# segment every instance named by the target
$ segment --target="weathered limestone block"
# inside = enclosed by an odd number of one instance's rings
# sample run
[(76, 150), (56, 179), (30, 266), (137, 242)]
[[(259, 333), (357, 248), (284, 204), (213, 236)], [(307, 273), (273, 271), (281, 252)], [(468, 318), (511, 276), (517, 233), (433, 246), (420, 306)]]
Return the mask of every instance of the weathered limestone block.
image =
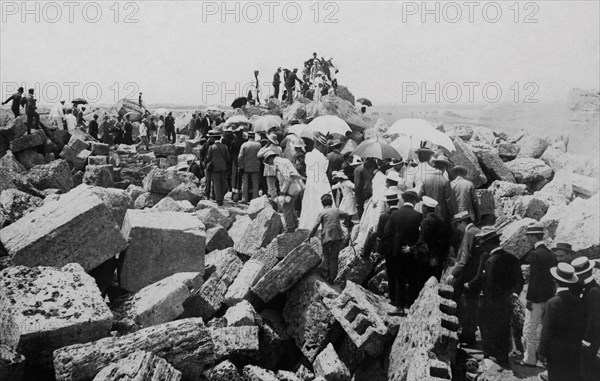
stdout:
[(476, 155), (483, 170), (489, 182), (490, 181), (498, 180), (510, 182), (515, 182), (514, 176), (508, 168), (504, 162), (496, 152), (484, 150), (476, 151)]
[(209, 371), (207, 376), (209, 381), (242, 381), (241, 377), (236, 367), (233, 363), (228, 360), (225, 360), (217, 365)]
[(93, 379), (95, 375), (105, 367), (116, 361), (123, 359), (137, 351), (146, 351), (163, 358), (176, 369), (181, 372), (184, 379), (194, 379), (202, 373), (213, 361), (214, 348), (210, 331), (205, 327), (202, 319), (191, 319), (180, 320), (146, 328), (133, 333), (117, 337), (111, 337), (84, 344), (79, 344), (68, 346), (58, 349), (54, 352), (54, 368), (57, 381), (81, 381)]
[(314, 375), (323, 377), (327, 380), (349, 381), (351, 376), (349, 370), (344, 363), (340, 359), (333, 346), (330, 342), (325, 349), (316, 357), (313, 363), (313, 367), (316, 374)]
[(528, 226), (537, 221), (529, 217), (524, 219), (513, 221), (501, 230), (501, 245), (504, 249), (506, 251), (520, 258), (533, 248), (533, 244), (529, 240), (525, 234)]
[(548, 147), (540, 159), (544, 161), (548, 165), (555, 171), (563, 169), (574, 173), (595, 178), (600, 177), (600, 161), (597, 156), (593, 156), (577, 155), (568, 153), (564, 153), (557, 149), (550, 147)]
[(498, 149), (498, 154), (503, 161), (510, 161), (516, 159), (520, 151), (520, 147), (514, 143), (504, 142), (496, 145), (497, 151)]
[(540, 191), (549, 194), (553, 194), (556, 196), (560, 196), (567, 203), (571, 201), (574, 197), (573, 192), (573, 177), (575, 174), (567, 170), (562, 169), (555, 172), (553, 179), (543, 187)]
[(191, 183), (182, 183), (173, 189), (167, 196), (171, 198), (176, 201), (181, 201), (186, 200), (190, 202), (194, 206), (196, 206), (203, 196), (203, 194), (200, 190), (195, 184)]
[(90, 149), (90, 145), (84, 141), (85, 140), (78, 136), (72, 135), (68, 143), (69, 147), (70, 147), (77, 153), (81, 152), (81, 151)]
[(202, 275), (196, 271), (189, 273), (177, 273), (145, 287), (136, 293), (126, 296), (113, 310), (115, 317), (120, 323), (122, 330), (128, 333), (144, 328), (168, 322), (174, 320), (182, 314), (184, 310), (183, 303), (199, 288), (202, 283)]
[(233, 282), (229, 287), (224, 297), (225, 305), (232, 306), (245, 299), (248, 299), (251, 288), (258, 280), (264, 276), (268, 270), (264, 263), (253, 258), (245, 262), (239, 273)]
[(544, 216), (548, 209), (549, 205), (545, 200), (536, 196), (527, 195), (525, 196), (519, 196), (509, 199), (502, 205), (503, 209), (503, 216), (517, 216), (521, 218), (532, 218), (539, 221)]
[(250, 201), (248, 209), (247, 208), (248, 215), (251, 219), (255, 219), (260, 213), (262, 210), (270, 206), (269, 200), (267, 196), (265, 195), (254, 199)]
[(89, 156), (88, 159), (88, 165), (91, 166), (101, 165), (105, 165), (109, 164), (107, 156)]
[(135, 185), (132, 184), (127, 187), (126, 191), (129, 195), (132, 201), (131, 206), (131, 208), (134, 208), (134, 205), (136, 200), (140, 195), (144, 193), (144, 191), (142, 187)]
[(600, 196), (597, 194), (589, 199), (585, 199), (577, 198), (568, 206), (566, 211), (559, 220), (556, 230), (555, 242), (566, 242), (570, 243), (575, 251), (590, 258), (600, 258)]
[(90, 185), (104, 187), (106, 188), (114, 186), (114, 181), (113, 166), (109, 164), (107, 165), (90, 165), (86, 166), (86, 167), (83, 179), (83, 183)]
[(177, 155), (177, 148), (175, 145), (171, 144), (165, 144), (161, 145), (156, 145), (152, 147), (153, 152), (156, 157), (165, 157), (165, 158), (172, 155)]
[(518, 153), (517, 158), (540, 158), (546, 149), (548, 148), (549, 144), (546, 140), (532, 135), (526, 135), (518, 141), (517, 144), (520, 148), (519, 155)]
[(252, 305), (248, 301), (244, 300), (229, 308), (225, 313), (224, 317), (228, 326), (234, 327), (247, 326), (255, 326), (259, 323), (260, 318)]
[(141, 194), (135, 199), (134, 204), (135, 209), (151, 208), (166, 196), (163, 194), (148, 192), (146, 192)]
[(33, 196), (14, 188), (4, 190), (0, 194), (0, 213), (4, 213), (9, 223), (11, 223), (19, 219), (25, 215), (33, 211), (44, 203), (44, 200), (39, 197)]
[(294, 249), (305, 241), (308, 237), (309, 231), (307, 230), (297, 230), (293, 232), (285, 232), (280, 234), (267, 245), (266, 250), (274, 257), (279, 259), (283, 258), (289, 254)]
[(81, 266), (75, 263), (70, 263), (61, 268), (14, 266), (0, 271), (0, 312), (3, 329), (0, 330), (0, 342), (8, 345), (26, 357), (28, 365), (45, 369), (51, 369), (53, 350), (65, 346), (95, 340), (109, 335), (113, 320), (113, 315), (103, 300), (93, 278), (87, 274)]
[(74, 185), (71, 176), (70, 170), (67, 162), (63, 160), (56, 160), (48, 164), (40, 165), (34, 167), (28, 172), (26, 176), (30, 184), (40, 190), (49, 189), (58, 189), (65, 193), (72, 189)]
[(108, 156), (109, 154), (109, 150), (110, 146), (107, 144), (95, 142), (91, 142), (91, 150), (93, 155), (98, 156)]
[(10, 150), (15, 153), (28, 149), (37, 147), (42, 146), (46, 143), (47, 137), (42, 130), (33, 130), (31, 134), (22, 136), (18, 138), (14, 139), (10, 141)]
[(86, 186), (81, 186), (62, 196), (58, 201), (47, 203), (0, 231), (0, 239), (15, 264), (30, 266), (46, 265), (60, 267), (68, 263), (75, 262), (81, 264), (86, 271), (90, 270), (114, 256), (126, 248), (127, 244), (120, 232), (104, 202)]
[[(418, 298), (412, 306), (407, 317), (401, 321), (399, 330), (389, 355), (388, 380), (393, 381), (408, 380), (412, 381), (429, 380), (435, 380), (440, 377), (436, 375), (442, 363), (446, 364), (446, 370), (449, 371), (449, 365), (454, 362), (458, 341), (456, 331), (459, 327), (458, 319), (454, 315), (449, 315), (442, 311), (456, 310), (456, 303), (451, 300), (441, 296), (440, 286), (436, 279), (432, 277), (427, 281)], [(445, 379), (452, 379), (451, 375)]]
[[(319, 264), (321, 259), (318, 254), (310, 244), (302, 244), (292, 251), (261, 278), (252, 288), (252, 292), (265, 302), (269, 301), (279, 293), (287, 291), (311, 269)], [(257, 219), (259, 221), (260, 215)]]
[(528, 184), (545, 179), (551, 178), (553, 174), (553, 170), (540, 159), (525, 158), (521, 158), (505, 163), (514, 176), (517, 182)]
[(246, 365), (243, 369), (243, 376), (246, 381), (279, 381), (275, 373), (269, 370), (261, 368), (257, 366), (251, 365)]
[(338, 274), (335, 280), (335, 283), (343, 285), (345, 282), (350, 281), (361, 285), (367, 278), (373, 269), (374, 263), (371, 257), (364, 257), (361, 255), (364, 249), (361, 244), (357, 246), (348, 246), (341, 250), (339, 254), (338, 267)]
[(153, 211), (162, 212), (181, 212), (183, 211), (179, 204), (174, 200), (167, 196), (162, 199), (150, 209)]
[(86, 167), (87, 163), (87, 159), (91, 156), (91, 151), (87, 150), (83, 150), (77, 154), (73, 160), (73, 164), (75, 168), (82, 170)]
[(226, 229), (221, 226), (218, 226), (211, 228), (206, 231), (206, 252), (209, 253), (215, 250), (221, 250), (225, 249), (229, 247), (233, 247), (234, 243), (228, 233)]
[(151, 353), (142, 351), (137, 351), (122, 359), (105, 367), (94, 377), (94, 381), (125, 381), (148, 380), (175, 381), (181, 380), (181, 373), (170, 365), (166, 360)]
[(493, 194), (489, 189), (477, 189), (476, 192), (478, 200), (480, 213), (483, 216), (493, 214), (495, 213), (495, 203), (494, 199)]
[(555, 238), (557, 229), (560, 221), (568, 212), (568, 208), (566, 204), (551, 204), (548, 209), (545, 215), (540, 219), (540, 223), (542, 223), (547, 231), (549, 236), (554, 239)]
[(242, 216), (237, 216), (235, 220), (229, 229), (228, 232), (234, 243), (234, 247), (237, 243), (238, 246), (243, 237), (243, 236), (248, 225), (251, 223), (252, 219), (247, 215), (240, 215)]
[(323, 299), (327, 298), (331, 299), (340, 295), (320, 277), (313, 274), (309, 274), (293, 287), (290, 292), (283, 310), (283, 318), (287, 325), (287, 332), (294, 340), (297, 346), (311, 363), (317, 355), (329, 342), (333, 342), (342, 332), (335, 328), (335, 318), (328, 307), (324, 304)]
[(186, 213), (145, 211), (141, 210), (128, 210), (123, 223), (122, 232), (129, 245), (120, 266), (120, 284), (122, 288), (133, 292), (166, 277), (179, 272), (204, 272), (204, 252), (206, 236), (203, 224), (194, 216)]
[(0, 379), (5, 380), (22, 380), (26, 364), (25, 361), (25, 357), (15, 351), (7, 345), (3, 344), (0, 344)]
[(269, 207), (262, 210), (259, 214), (246, 229), (242, 238), (238, 244), (234, 246), (235, 250), (242, 254), (250, 256), (257, 250), (262, 247), (266, 247), (273, 239), (283, 231), (283, 225), (280, 215), (271, 208)]
[(278, 380), (281, 381), (302, 381), (292, 372), (283, 370), (279, 370), (276, 375)]
[(519, 196), (524, 195), (528, 187), (524, 184), (517, 184), (509, 182), (496, 180), (490, 185), (489, 189), (492, 193), (495, 199), (510, 197)]
[(598, 178), (589, 177), (577, 174), (571, 174), (572, 187), (574, 196), (584, 198), (589, 198), (598, 193), (599, 187), (599, 183)]
[(148, 174), (143, 181), (143, 187), (145, 191), (160, 193), (166, 195), (169, 193), (179, 185), (183, 183), (193, 183), (199, 181), (192, 173), (154, 168)]
[(207, 228), (212, 228), (218, 226), (223, 226), (226, 230), (231, 227), (233, 223), (233, 219), (227, 215), (221, 209), (213, 208), (203, 208), (196, 212), (197, 217), (202, 221)]
[(127, 192), (124, 190), (113, 188), (94, 187), (90, 187), (90, 189), (96, 196), (100, 197), (109, 210), (115, 223), (121, 228), (125, 215), (131, 204), (131, 199)]
[(5, 155), (0, 158), (0, 167), (8, 169), (13, 171), (17, 173), (23, 174), (27, 172), (27, 169), (17, 160), (15, 156), (11, 151), (7, 151)]
[(456, 150), (451, 152), (447, 152), (447, 156), (453, 165), (459, 165), (463, 166), (469, 171), (465, 178), (473, 182), (473, 183), (476, 188), (486, 184), (487, 179), (483, 172), (475, 155), (472, 151), (470, 147), (459, 138), (454, 138), (453, 140)]
[(237, 363), (242, 363), (255, 362), (258, 357), (259, 349), (259, 328), (256, 326), (243, 326), (239, 327), (210, 328), (212, 340), (214, 344), (214, 360), (218, 362), (227, 359)]

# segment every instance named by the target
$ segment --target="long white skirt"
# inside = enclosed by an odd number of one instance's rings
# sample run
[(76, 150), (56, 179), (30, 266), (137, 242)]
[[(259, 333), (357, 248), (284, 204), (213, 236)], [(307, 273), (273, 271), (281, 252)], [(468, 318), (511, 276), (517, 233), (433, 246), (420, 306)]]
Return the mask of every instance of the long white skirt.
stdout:
[(319, 151), (315, 149), (305, 155), (306, 174), (307, 174), (306, 186), (302, 202), (302, 209), (299, 221), (299, 229), (312, 229), (316, 223), (318, 215), (323, 209), (321, 202), (321, 197), (325, 194), (331, 194), (331, 187), (327, 177), (328, 159)]

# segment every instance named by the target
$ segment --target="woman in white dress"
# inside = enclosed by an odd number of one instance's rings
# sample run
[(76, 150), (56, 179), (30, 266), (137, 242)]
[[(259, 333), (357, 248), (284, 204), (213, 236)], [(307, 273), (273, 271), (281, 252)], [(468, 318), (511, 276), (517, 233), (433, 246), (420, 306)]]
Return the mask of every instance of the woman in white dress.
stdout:
[(354, 190), (355, 186), (342, 171), (338, 171), (333, 173), (333, 178), (339, 179), (338, 183), (332, 186), (332, 189), (341, 189), (342, 199), (338, 207), (340, 211), (349, 215), (350, 216), (354, 216), (357, 212), (355, 196)]
[(328, 158), (318, 149), (323, 149), (325, 142), (319, 141), (319, 138), (325, 139), (323, 137), (315, 137), (315, 149), (305, 154), (306, 176), (306, 186), (302, 202), (302, 210), (299, 222), (299, 229), (312, 229), (316, 222), (318, 215), (323, 209), (321, 202), (321, 197), (325, 194), (331, 194), (331, 187), (327, 175), (327, 171), (329, 163)]

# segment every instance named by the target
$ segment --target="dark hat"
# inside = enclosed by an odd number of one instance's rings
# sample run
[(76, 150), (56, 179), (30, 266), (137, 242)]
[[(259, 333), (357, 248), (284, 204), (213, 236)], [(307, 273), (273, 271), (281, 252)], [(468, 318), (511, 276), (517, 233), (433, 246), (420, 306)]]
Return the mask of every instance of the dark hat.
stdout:
[(495, 238), (500, 237), (500, 236), (497, 231), (493, 226), (485, 226), (481, 228), (481, 232), (476, 235), (477, 238), (479, 238), (481, 244), (493, 238)]
[(422, 199), (419, 196), (415, 191), (409, 190), (410, 191), (405, 191), (401, 196), (404, 201), (414, 201), (418, 202)]
[(466, 167), (460, 165), (456, 165), (456, 166), (452, 168), (450, 172), (455, 174), (464, 176), (468, 174), (468, 171)]
[(550, 270), (551, 275), (556, 279), (564, 283), (572, 284), (577, 283), (579, 279), (575, 273), (575, 269), (571, 265), (567, 263), (561, 262), (556, 267), (552, 267)]
[(329, 145), (328, 144), (328, 141), (326, 137), (321, 133), (318, 133), (318, 132), (314, 134), (314, 140), (319, 143), (325, 146)]
[(538, 222), (537, 222), (530, 224), (527, 228), (526, 233), (527, 235), (540, 234), (544, 235), (544, 228), (542, 224)]
[(443, 155), (439, 155), (439, 156), (431, 160), (432, 162), (437, 163), (444, 163), (444, 164), (449, 166), (451, 164), (447, 157)]
[(465, 210), (454, 215), (454, 222), (459, 222), (464, 220), (471, 217), (470, 216), (469, 211)]
[(595, 267), (597, 262), (595, 260), (591, 260), (584, 256), (582, 256), (571, 261), (571, 265), (574, 269), (576, 275), (580, 275), (590, 271)]
[(426, 142), (422, 142), (420, 148), (415, 151), (417, 153), (431, 153), (431, 154), (435, 153), (432, 149), (426, 146)]
[(267, 139), (272, 143), (277, 145), (278, 144), (279, 144), (276, 134), (272, 133), (267, 136)]
[(35, 89), (32, 88), (28, 89), (28, 92), (31, 94), (35, 93), (34, 92), (34, 90)]
[(554, 251), (558, 251), (560, 250), (565, 251), (571, 253), (575, 252), (574, 251), (572, 248), (571, 244), (567, 243), (556, 243), (555, 247), (554, 247), (550, 250)]

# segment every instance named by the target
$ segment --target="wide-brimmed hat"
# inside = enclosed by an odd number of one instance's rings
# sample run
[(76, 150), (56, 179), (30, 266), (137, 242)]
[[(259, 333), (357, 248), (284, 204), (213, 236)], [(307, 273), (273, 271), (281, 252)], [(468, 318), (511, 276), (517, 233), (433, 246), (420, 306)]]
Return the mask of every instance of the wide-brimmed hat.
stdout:
[(353, 155), (353, 159), (351, 163), (350, 162), (350, 166), (357, 166), (362, 164), (363, 162), (362, 158), (356, 155)]
[(272, 156), (279, 156), (279, 154), (272, 150), (267, 150), (264, 155), (264, 159), (266, 160), (268, 158)]
[(571, 265), (574, 269), (576, 275), (580, 275), (587, 272), (591, 271), (596, 265), (596, 261), (594, 260), (590, 260), (589, 258), (582, 256), (571, 261)]
[(482, 226), (480, 233), (476, 234), (476, 238), (477, 237), (481, 243), (485, 242), (493, 238), (499, 237), (500, 236), (497, 231), (493, 226), (484, 226), (483, 228)]
[(544, 234), (544, 227), (541, 223), (537, 222), (530, 224), (527, 228), (526, 233), (527, 235), (538, 234)]
[(414, 201), (419, 202), (421, 199), (419, 195), (414, 191), (412, 190), (408, 190), (410, 191), (405, 191), (401, 196), (404, 201)]
[(470, 216), (469, 212), (465, 210), (456, 214), (453, 216), (454, 220), (455, 223), (459, 222), (468, 218), (470, 218)]
[(390, 162), (388, 164), (393, 167), (401, 164), (406, 163), (406, 161), (402, 159), (397, 160), (392, 158)]
[(267, 139), (272, 143), (278, 145), (279, 143), (278, 139), (276, 134), (272, 133), (272, 134), (267, 135)]
[(431, 208), (435, 208), (438, 206), (438, 202), (436, 200), (432, 198), (427, 196), (423, 196), (422, 199), (423, 204), (428, 207)]
[(254, 138), (256, 135), (256, 133), (252, 131), (248, 131), (250, 132), (247, 132), (249, 138)]
[(451, 164), (447, 157), (443, 155), (440, 155), (435, 158), (431, 160), (434, 163), (443, 163), (448, 166)]
[(221, 133), (219, 131), (215, 130), (210, 130), (208, 133), (208, 137), (210, 138), (214, 138), (221, 137)]
[(326, 136), (321, 133), (316, 133), (314, 136), (314, 141), (319, 143), (325, 146), (328, 146), (328, 141), (326, 137)]
[(386, 179), (394, 182), (399, 183), (403, 180), (402, 179), (398, 173), (399, 172), (393, 171), (389, 171), (386, 176)]
[(556, 246), (551, 249), (553, 251), (565, 251), (571, 253), (575, 252), (574, 251), (571, 245), (572, 244), (559, 242), (554, 245)]
[(450, 172), (455, 174), (464, 176), (468, 174), (468, 169), (465, 167), (461, 165), (457, 165), (453, 167)]
[(575, 273), (575, 269), (571, 265), (567, 263), (561, 262), (556, 267), (552, 267), (550, 270), (551, 275), (556, 279), (562, 282), (572, 284), (577, 283), (579, 279)]
[(386, 202), (400, 201), (399, 200), (399, 196), (397, 192), (392, 190), (387, 190), (385, 194), (385, 198)]

